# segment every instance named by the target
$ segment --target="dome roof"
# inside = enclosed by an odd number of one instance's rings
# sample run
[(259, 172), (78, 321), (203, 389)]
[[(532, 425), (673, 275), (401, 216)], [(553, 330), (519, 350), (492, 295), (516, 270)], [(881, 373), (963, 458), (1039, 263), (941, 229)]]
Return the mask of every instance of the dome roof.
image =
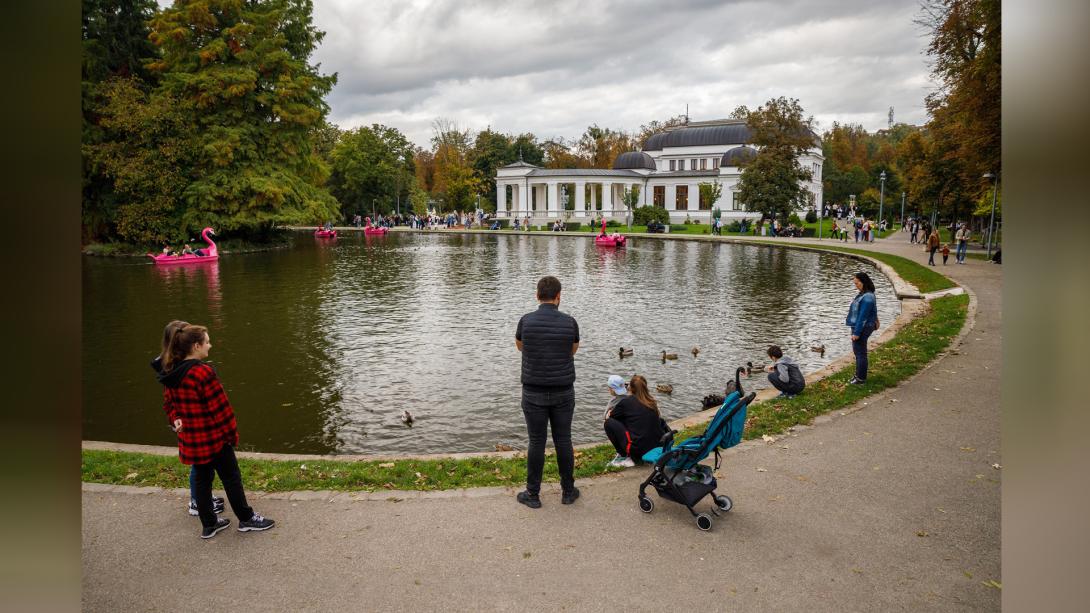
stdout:
[(631, 151), (623, 153), (616, 158), (613, 164), (613, 170), (630, 169), (645, 169), (656, 170), (656, 165), (654, 159), (648, 154), (641, 151)]
[(750, 140), (751, 134), (747, 125), (742, 121), (714, 125), (682, 127), (652, 135), (646, 142), (643, 151), (657, 151), (669, 147), (678, 147), (743, 144)]
[(720, 167), (733, 167), (738, 166), (742, 163), (749, 162), (757, 156), (757, 152), (754, 148), (746, 146), (739, 146), (729, 150), (721, 157)]

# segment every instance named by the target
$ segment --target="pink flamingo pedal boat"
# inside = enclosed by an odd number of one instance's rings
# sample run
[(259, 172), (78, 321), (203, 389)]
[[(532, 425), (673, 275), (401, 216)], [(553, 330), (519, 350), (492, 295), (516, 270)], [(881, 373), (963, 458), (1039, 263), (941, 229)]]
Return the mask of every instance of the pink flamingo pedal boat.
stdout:
[(597, 246), (610, 247), (622, 247), (626, 245), (626, 237), (618, 233), (610, 235), (606, 233), (606, 223), (604, 219), (602, 221), (602, 230), (600, 234), (596, 236), (595, 243)]
[(369, 236), (374, 235), (384, 236), (388, 233), (389, 229), (383, 226), (372, 226), (371, 223), (370, 217), (366, 217), (365, 220), (364, 234)]
[(314, 232), (314, 237), (325, 238), (334, 238), (337, 234), (337, 230), (325, 230), (320, 227)]
[(147, 256), (154, 260), (156, 265), (191, 264), (204, 263), (218, 260), (218, 250), (216, 245), (209, 237), (216, 234), (211, 227), (207, 227), (202, 230), (201, 236), (203, 241), (207, 244), (207, 248), (203, 250), (206, 255), (187, 254), (171, 255), (147, 253)]

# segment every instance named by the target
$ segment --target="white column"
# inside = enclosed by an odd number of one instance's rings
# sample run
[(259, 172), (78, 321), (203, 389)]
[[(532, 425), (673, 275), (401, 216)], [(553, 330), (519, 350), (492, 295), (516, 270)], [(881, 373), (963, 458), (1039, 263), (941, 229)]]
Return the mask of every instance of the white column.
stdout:
[(688, 184), (688, 207), (689, 211), (699, 211), (699, 190), (697, 184)]
[(668, 211), (672, 211), (676, 210), (676, 184), (667, 184), (665, 191), (665, 207)]
[(613, 182), (602, 182), (602, 216), (612, 216), (613, 190)]
[(496, 186), (497, 190), (496, 197), (496, 209), (497, 217), (507, 217), (507, 210), (506, 185), (502, 183), (497, 182)]
[(560, 216), (559, 205), (559, 197), (558, 182), (549, 182), (547, 185), (547, 195), (548, 201), (547, 205), (548, 215), (552, 217), (556, 217)]
[(586, 201), (585, 194), (586, 182), (575, 182), (575, 215), (578, 217), (586, 217)]
[(542, 183), (543, 184), (534, 184), (533, 188), (534, 190), (534, 200), (533, 211), (530, 217), (534, 217), (542, 213), (542, 212), (546, 207), (546, 185)]
[(592, 212), (596, 212), (598, 209), (598, 205), (597, 190), (594, 186), (594, 184), (590, 184), (590, 208)]

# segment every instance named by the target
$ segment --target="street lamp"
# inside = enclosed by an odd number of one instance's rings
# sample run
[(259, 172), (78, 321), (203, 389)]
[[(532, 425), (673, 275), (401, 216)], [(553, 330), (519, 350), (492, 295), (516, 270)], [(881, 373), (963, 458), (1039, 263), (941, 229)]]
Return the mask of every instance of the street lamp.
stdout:
[(989, 261), (991, 260), (992, 256), (995, 211), (997, 191), (998, 175), (989, 172), (982, 175), (982, 178), (987, 179), (993, 179), (993, 200), (991, 209), (991, 213), (989, 225), (988, 245), (987, 256)]
[(880, 174), (881, 187), (880, 198), (879, 226), (881, 229), (881, 222), (883, 218), (884, 196), (884, 186), (886, 179), (886, 173), (884, 169)]
[(905, 204), (906, 192), (902, 190), (902, 196), (901, 219), (901, 227), (903, 230), (904, 224), (904, 208)]
[(372, 203), (372, 218), (373, 222), (376, 218), (375, 211), (375, 204), (376, 198), (373, 198)]

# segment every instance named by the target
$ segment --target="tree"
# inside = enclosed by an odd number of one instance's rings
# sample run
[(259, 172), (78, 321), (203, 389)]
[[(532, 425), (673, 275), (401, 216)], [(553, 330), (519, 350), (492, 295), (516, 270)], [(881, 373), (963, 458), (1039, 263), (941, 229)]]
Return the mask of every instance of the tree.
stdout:
[(428, 212), (428, 205), (430, 198), (429, 193), (423, 188), (418, 180), (415, 177), (409, 187), (409, 199), (411, 203), (412, 211), (419, 216), (425, 216)]
[(654, 120), (646, 124), (641, 125), (638, 134), (633, 138), (635, 148), (641, 149), (645, 146), (646, 142), (652, 135), (666, 131), (671, 128), (684, 125), (688, 122), (685, 115), (678, 115), (662, 121)]
[(446, 211), (465, 210), (475, 205), (475, 198), (480, 189), (480, 181), (469, 162), (470, 140), (469, 131), (460, 129), (453, 121), (443, 118), (437, 118), (433, 123), (433, 135), (432, 140), (435, 164), (433, 192), (441, 203), (441, 208)]
[(743, 166), (737, 189), (740, 197), (749, 211), (758, 211), (769, 217), (778, 217), (785, 221), (789, 215), (807, 201), (809, 191), (801, 184), (812, 179), (812, 173), (798, 162), (798, 157), (816, 145), (812, 128), (813, 118), (804, 118), (802, 109), (797, 100), (780, 97), (767, 102), (753, 111), (746, 110), (746, 120), (751, 132), (751, 143), (758, 147), (758, 156)]
[(189, 181), (181, 194), (185, 204), (180, 223), (191, 230), (210, 224), (220, 230), (242, 229), (263, 231), (277, 224), (308, 223), (337, 216), (337, 202), (323, 186), (330, 170), (315, 151), (314, 132), (329, 111), (323, 99), (336, 81), (336, 75), (322, 75), (308, 59), (325, 34), (314, 28), (310, 0), (269, 0), (261, 2), (238, 0), (179, 0), (152, 18), (150, 40), (160, 49), (160, 57), (146, 66), (161, 79), (151, 98), (173, 98), (185, 120), (188, 145), (198, 153), (187, 170)]
[(343, 133), (331, 155), (333, 171), (330, 181), (331, 189), (340, 203), (343, 216), (370, 213), (372, 201), (378, 200), (389, 203), (399, 200), (403, 189), (408, 189), (414, 177), (413, 164), (414, 149), (408, 139), (396, 129), (377, 124), (367, 127), (362, 127)]
[(634, 149), (635, 145), (632, 139), (625, 133), (621, 131), (614, 131), (608, 128), (600, 128), (595, 124), (588, 127), (578, 142), (577, 146), (580, 156), (588, 161), (590, 168), (608, 169), (612, 167), (613, 162), (620, 154)]
[(720, 198), (722, 194), (722, 186), (717, 179), (712, 182), (703, 182), (698, 184), (699, 195), (702, 202), (706, 203), (710, 207), (714, 205)]

